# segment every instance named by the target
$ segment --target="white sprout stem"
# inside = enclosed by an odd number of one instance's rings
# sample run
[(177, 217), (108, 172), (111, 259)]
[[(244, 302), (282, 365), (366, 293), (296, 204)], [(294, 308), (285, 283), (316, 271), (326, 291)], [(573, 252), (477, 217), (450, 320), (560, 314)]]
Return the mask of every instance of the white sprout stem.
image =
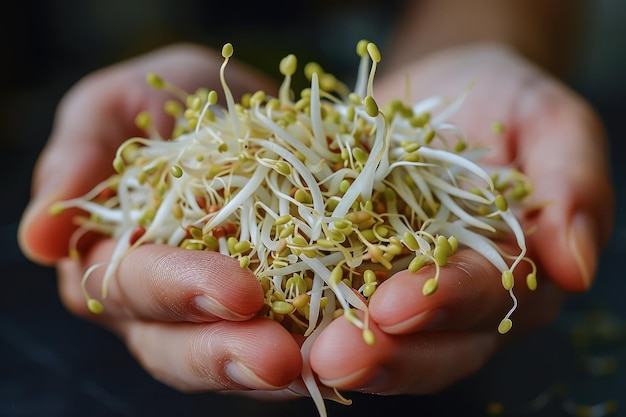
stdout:
[(433, 191), (442, 204), (446, 206), (449, 210), (465, 222), (473, 226), (490, 232), (495, 233), (496, 229), (490, 225), (480, 220), (476, 217), (468, 213), (462, 208), (457, 204), (454, 201), (448, 194), (437, 189), (434, 189)]
[(368, 77), (369, 77), (370, 62), (371, 62), (367, 54), (365, 54), (360, 58), (359, 65), (357, 74), (357, 78), (355, 86), (354, 91), (359, 97), (365, 97), (367, 90)]
[(220, 79), (222, 87), (227, 103), (228, 113), (230, 117), (233, 133), (236, 138), (241, 138), (239, 122), (235, 105), (234, 98), (226, 82), (225, 77), (225, 69), (229, 61), (229, 57), (225, 57), (223, 62), (220, 68)]
[(508, 266), (500, 254), (500, 252), (492, 241), (480, 234), (467, 229), (455, 222), (446, 225), (446, 231), (452, 235), (456, 236), (460, 243), (461, 243), (480, 254), (484, 257), (501, 272), (508, 270)]
[(104, 300), (107, 296), (110, 281), (118, 269), (121, 262), (127, 253), (130, 246), (129, 239), (133, 231), (133, 228), (128, 228), (122, 233), (117, 242), (113, 253), (111, 259), (106, 268), (102, 282), (102, 297)]
[(249, 180), (221, 210), (209, 221), (205, 227), (209, 229), (221, 224), (228, 219), (233, 212), (240, 208), (246, 199), (248, 199), (261, 184), (270, 168), (269, 167), (259, 166), (256, 173)]
[(108, 264), (110, 262), (106, 261), (102, 261), (94, 264), (87, 268), (87, 269), (83, 275), (81, 282), (81, 288), (85, 297), (89, 299), (90, 297), (86, 289), (86, 283), (88, 279), (95, 270), (100, 268)]
[(505, 316), (504, 318), (507, 319), (511, 318), (510, 317), (514, 312), (517, 309), (518, 303), (517, 297), (515, 295), (512, 288), (508, 290), (510, 296), (513, 301), (513, 305), (512, 306)]
[[(314, 273), (312, 288), (310, 294), (309, 325), (304, 334), (306, 338), (311, 335), (318, 327), (318, 322), (320, 311), (320, 304), (323, 293), (324, 281), (317, 273)], [(335, 298), (333, 294), (331, 306), (334, 312), (335, 304)], [(328, 320), (328, 315), (323, 318)], [(332, 317), (331, 313), (330, 317)]]
[(257, 109), (254, 114), (264, 126), (272, 132), (276, 138), (279, 138), (288, 145), (304, 155), (306, 159), (310, 164), (315, 165), (319, 164), (322, 159), (305, 144), (302, 140), (298, 139), (271, 119), (260, 112)]
[(283, 103), (291, 103), (291, 78), (293, 77), (289, 74), (285, 74), (284, 77), (283, 81), (280, 86), (279, 89), (279, 94), (278, 96), (279, 100)]
[[(355, 180), (344, 195), (339, 203), (333, 212), (332, 216), (340, 218), (345, 216), (356, 199), (361, 195), (364, 200), (368, 200), (371, 196), (376, 170), (386, 152), (388, 141), (384, 139), (385, 134), (385, 130), (381, 123), (384, 124), (384, 116), (379, 113), (376, 117), (376, 136), (374, 140), (374, 147), (360, 174)], [(364, 114), (363, 117), (370, 117)]]
[(480, 177), (488, 184), (490, 189), (494, 189), (494, 185), (490, 176), (479, 166), (473, 162), (468, 160), (462, 156), (446, 151), (421, 146), (416, 152), (426, 158), (445, 162), (462, 167)]
[[(310, 267), (308, 263), (302, 261), (300, 262), (296, 262), (280, 268), (266, 271), (259, 274), (259, 278), (260, 277), (268, 276), (278, 274), (284, 276), (292, 274), (309, 270)], [(340, 252), (336, 252), (316, 259), (325, 267), (331, 266), (336, 264), (344, 259), (344, 255)]]
[[(68, 200), (62, 204), (67, 207), (74, 207), (82, 209), (99, 217), (102, 222), (122, 223), (125, 215), (121, 209), (113, 209), (107, 208), (97, 203), (81, 200), (83, 199), (74, 199), (72, 200)], [(137, 210), (133, 210), (130, 215), (131, 219), (135, 220), (139, 217), (139, 213)]]
[(431, 112), (439, 106), (444, 102), (443, 98), (438, 96), (434, 96), (425, 99), (417, 103), (412, 106), (412, 110), (414, 114), (418, 114), (427, 113)]
[[(322, 320), (313, 331), (309, 333), (301, 348), (301, 352), (303, 364), (301, 373), (303, 381), (317, 408), (320, 417), (327, 417), (327, 412), (320, 389), (310, 364), (310, 352), (315, 341), (319, 335), (328, 325), (332, 320), (335, 303), (334, 295), (331, 291), (326, 294), (327, 300), (327, 304), (325, 308)], [(318, 308), (314, 310), (319, 310), (319, 306)], [(319, 293), (321, 297), (321, 291)]]
[(472, 192), (458, 187), (445, 180), (430, 173), (426, 171), (422, 174), (428, 182), (433, 186), (439, 189), (443, 192), (451, 196), (454, 196), (462, 199), (476, 202), (482, 204), (487, 205), (491, 204), (492, 200), (491, 201), (481, 195)]
[(405, 170), (408, 174), (411, 179), (415, 184), (430, 206), (435, 208), (436, 204), (431, 190), (423, 175), (420, 175), (420, 171), (417, 166), (405, 166)]
[(321, 147), (326, 148), (326, 136), (323, 125), (321, 113), (320, 91), (319, 86), (318, 75), (315, 71), (312, 75), (311, 84), (310, 109), (310, 119), (315, 141), (313, 146), (316, 148)]
[[(166, 222), (170, 215), (172, 207), (176, 201), (177, 197), (177, 193), (172, 190), (169, 191), (165, 197), (158, 209), (152, 222), (141, 237), (140, 240), (141, 242), (146, 241), (160, 234), (159, 230), (162, 224)], [(174, 187), (176, 184), (174, 181)]]
[(322, 197), (322, 193), (316, 180), (303, 163), (289, 151), (275, 143), (267, 141), (255, 139), (251, 139), (250, 142), (258, 145), (274, 152), (293, 165), (297, 172), (302, 176), (310, 191), (313, 202), (314, 210), (321, 216), (324, 212), (324, 202)]
[[(504, 211), (498, 211), (498, 213), (513, 233), (516, 239), (516, 242), (519, 247), (521, 251), (513, 263), (511, 267), (511, 271), (515, 269), (516, 267), (522, 260), (526, 254), (527, 250), (524, 232), (523, 231), (521, 225), (509, 207)], [(489, 197), (496, 198), (492, 195), (489, 195)]]
[[(416, 213), (420, 219), (424, 220), (429, 218), (422, 206), (415, 198), (415, 191), (410, 188), (402, 178), (401, 174), (397, 169), (391, 172), (391, 182), (390, 187), (394, 190), (396, 194), (402, 197), (406, 204), (410, 206), (412, 210)], [(434, 207), (435, 203), (429, 190), (430, 200), (425, 196), (427, 201)]]
[(329, 279), (330, 277), (331, 271), (325, 266), (316, 258), (310, 258), (303, 254), (301, 254), (300, 257), (309, 267), (312, 270), (321, 277), (326, 284), (332, 289), (341, 305), (346, 311), (350, 309), (350, 307), (347, 301), (343, 296), (342, 292), (338, 290), (338, 286), (331, 283)]
[(435, 116), (431, 121), (431, 125), (436, 128), (437, 128), (442, 124), (446, 122), (460, 109), (468, 94), (468, 90), (467, 90), (456, 99), (446, 108)]

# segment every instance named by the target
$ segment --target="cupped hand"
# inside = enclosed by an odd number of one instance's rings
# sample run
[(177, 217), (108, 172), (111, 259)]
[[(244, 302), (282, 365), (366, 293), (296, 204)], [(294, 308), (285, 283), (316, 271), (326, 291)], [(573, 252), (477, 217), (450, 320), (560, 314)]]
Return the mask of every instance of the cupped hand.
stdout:
[[(126, 256), (110, 284), (103, 315), (89, 313), (81, 287), (82, 276), (89, 266), (111, 259), (114, 247), (113, 240), (100, 238), (81, 248), (83, 257), (78, 261), (67, 257), (70, 237), (76, 227), (72, 222), (73, 210), (53, 218), (49, 212), (50, 206), (56, 202), (81, 196), (113, 173), (111, 162), (119, 145), (127, 138), (144, 134), (135, 127), (134, 120), (139, 111), (150, 110), (158, 130), (166, 137), (172, 121), (162, 111), (164, 101), (173, 97), (147, 86), (145, 79), (147, 72), (154, 72), (176, 85), (191, 92), (200, 87), (219, 89), (219, 69), (223, 59), (219, 54), (192, 45), (176, 45), (102, 70), (86, 77), (67, 94), (60, 104), (51, 137), (38, 162), (34, 175), (32, 199), (22, 219), (19, 230), (19, 241), (24, 253), (35, 262), (57, 266), (61, 299), (72, 313), (96, 321), (119, 335), (141, 364), (154, 376), (172, 386), (185, 391), (230, 390), (280, 390), (288, 386), (301, 372), (300, 349), (294, 338), (276, 322), (255, 316), (264, 303), (262, 289), (250, 271), (242, 269), (235, 260), (215, 253), (202, 253), (158, 245), (143, 245)], [(227, 78), (234, 94), (272, 88), (272, 83), (244, 66), (232, 62), (227, 69)], [(97, 268), (86, 283), (90, 294), (99, 294), (103, 270)]]
[[(515, 290), (520, 304), (512, 317), (514, 327), (505, 337), (497, 332), (497, 325), (511, 307), (512, 302), (501, 283), (501, 273), (477, 253), (465, 249), (452, 256), (441, 271), (439, 288), (434, 295), (424, 296), (421, 290), (424, 281), (432, 276), (433, 271), (424, 269), (415, 274), (404, 271), (395, 274), (377, 289), (370, 301), (370, 324), (377, 341), (372, 347), (363, 343), (360, 331), (341, 318), (333, 322), (317, 339), (311, 353), (311, 365), (324, 384), (337, 388), (387, 394), (410, 393), (431, 393), (442, 389), (476, 371), (505, 343), (515, 336), (547, 324), (558, 313), (564, 294), (588, 289), (592, 283), (599, 255), (610, 234), (613, 212), (613, 194), (608, 172), (606, 137), (598, 118), (590, 107), (571, 90), (510, 50), (497, 45), (472, 45), (444, 51), (399, 68), (387, 71), (386, 76), (377, 80), (376, 99), (382, 103), (390, 99), (408, 99), (413, 102), (435, 95), (455, 98), (470, 88), (466, 101), (453, 119), (466, 133), (470, 143), (492, 147), (492, 152), (484, 163), (517, 167), (529, 177), (535, 187), (528, 205), (535, 208), (522, 220), (525, 227), (530, 257), (537, 263), (539, 284), (534, 293), (526, 289), (524, 268), (517, 268)], [(493, 121), (503, 123), (505, 130), (499, 133), (491, 129)]]

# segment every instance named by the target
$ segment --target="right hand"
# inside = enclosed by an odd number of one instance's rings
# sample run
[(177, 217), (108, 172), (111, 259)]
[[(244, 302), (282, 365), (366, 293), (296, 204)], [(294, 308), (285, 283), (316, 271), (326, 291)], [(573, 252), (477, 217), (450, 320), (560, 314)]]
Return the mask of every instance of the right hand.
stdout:
[[(66, 307), (75, 314), (95, 321), (119, 335), (134, 356), (154, 377), (178, 389), (186, 391), (235, 390), (282, 390), (300, 375), (302, 365), (299, 344), (278, 322), (254, 316), (263, 305), (263, 292), (254, 275), (232, 259), (215, 253), (193, 251), (147, 243), (125, 257), (111, 283), (103, 315), (89, 313), (81, 288), (82, 275), (90, 265), (111, 259), (115, 241), (101, 237), (81, 249), (81, 261), (68, 258), (69, 240), (76, 227), (72, 222), (73, 209), (59, 216), (50, 216), (49, 209), (53, 203), (81, 196), (113, 173), (112, 164), (116, 149), (127, 138), (143, 134), (134, 124), (135, 115), (146, 109), (153, 115), (156, 126), (165, 135), (172, 122), (162, 111), (163, 100), (170, 98), (165, 92), (152, 90), (144, 80), (146, 73), (153, 72), (189, 92), (202, 87), (220, 90), (218, 76), (222, 58), (219, 54), (196, 46), (178, 44), (91, 74), (72, 88), (59, 105), (52, 134), (36, 165), (33, 182), (32, 199), (23, 216), (19, 230), (19, 240), (22, 250), (33, 262), (57, 267), (60, 296)], [(227, 68), (227, 79), (235, 94), (274, 87), (270, 80), (232, 61)], [(103, 271), (97, 269), (87, 282), (90, 292), (97, 295)]]

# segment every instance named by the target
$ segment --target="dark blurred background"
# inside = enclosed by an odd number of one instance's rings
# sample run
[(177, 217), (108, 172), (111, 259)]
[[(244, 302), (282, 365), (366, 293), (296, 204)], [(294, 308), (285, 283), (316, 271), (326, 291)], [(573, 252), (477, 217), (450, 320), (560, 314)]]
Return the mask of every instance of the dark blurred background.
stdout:
[[(34, 265), (23, 257), (16, 243), (17, 224), (29, 197), (31, 170), (51, 128), (55, 107), (60, 98), (80, 77), (96, 69), (171, 42), (193, 41), (220, 48), (225, 41), (234, 43), (237, 57), (276, 75), (277, 60), (294, 51), (303, 61), (316, 60), (338, 75), (350, 77), (355, 68), (354, 45), (363, 37), (383, 45), (400, 2), (342, 1), (295, 2), (291, 1), (258, 2), (173, 0), (35, 0), (23, 1), (5, 0), (0, 15), (0, 133), (0, 186), (7, 199), (0, 206), (0, 416), (200, 416), (283, 415), (316, 416), (315, 408), (309, 399), (288, 403), (267, 403), (214, 394), (181, 394), (158, 383), (140, 369), (117, 339), (103, 329), (69, 315), (58, 301), (53, 270)], [(590, 293), (571, 297), (556, 323), (502, 351), (482, 372), (440, 394), (427, 397), (374, 397), (348, 394), (355, 401), (351, 407), (329, 404), (329, 416), (400, 414), (405, 408), (424, 416), (493, 415), (538, 416), (626, 416), (626, 279), (621, 262), (626, 254), (626, 208), (623, 124), (626, 89), (626, 4), (621, 0), (597, 0), (590, 3), (575, 65), (567, 81), (594, 105), (605, 122), (611, 139), (612, 171), (617, 191), (617, 223), (610, 245), (602, 257), (597, 283)]]

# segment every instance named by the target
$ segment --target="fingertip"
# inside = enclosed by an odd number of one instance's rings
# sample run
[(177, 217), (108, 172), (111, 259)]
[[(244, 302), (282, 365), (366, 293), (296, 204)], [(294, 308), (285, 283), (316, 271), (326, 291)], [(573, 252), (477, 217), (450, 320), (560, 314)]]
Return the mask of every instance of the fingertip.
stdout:
[(287, 331), (274, 321), (260, 317), (243, 322), (220, 321), (213, 323), (178, 323), (174, 324), (150, 321), (114, 322), (121, 327), (121, 335), (126, 340), (129, 350), (149, 373), (157, 379), (182, 391), (193, 392), (212, 390), (252, 390), (275, 391), (283, 389), (297, 379), (302, 369), (302, 360), (299, 347)]
[(383, 331), (390, 334), (405, 334), (420, 330), (425, 330), (433, 328), (441, 324), (445, 316), (445, 312), (440, 307), (440, 297), (437, 293), (427, 296), (423, 294), (423, 285), (432, 275), (429, 267), (425, 267), (423, 271), (412, 273), (407, 270), (401, 271), (383, 282), (371, 297), (369, 305), (370, 316)]
[(589, 215), (583, 212), (579, 212), (574, 215), (563, 233), (562, 255), (549, 252), (542, 256), (551, 258), (543, 263), (549, 268), (549, 273), (557, 285), (567, 292), (582, 292), (588, 290), (593, 284), (595, 277), (600, 249), (598, 238), (598, 227)]
[(598, 251), (595, 239), (593, 238), (596, 234), (594, 225), (590, 218), (584, 214), (580, 213), (575, 215), (570, 225), (568, 232), (568, 238), (569, 248), (580, 272), (581, 281), (583, 290), (591, 287), (597, 264), (597, 253)]
[(374, 344), (367, 344), (363, 337), (363, 330), (341, 317), (332, 322), (316, 339), (310, 353), (310, 362), (312, 368), (322, 383), (329, 387), (350, 390), (370, 385), (377, 379), (382, 371), (384, 363), (393, 352), (392, 344), (390, 336), (381, 331), (376, 324), (370, 321), (369, 328), (374, 333)]
[[(302, 358), (299, 345), (280, 324), (270, 319), (260, 317), (240, 324), (223, 324), (234, 330), (231, 339), (225, 346), (230, 346), (231, 358), (225, 366), (225, 374), (235, 383), (254, 389), (277, 390), (285, 388), (300, 376), (302, 369)], [(245, 348), (245, 343), (247, 343), (255, 348)], [(258, 358), (263, 358), (262, 362)]]
[[(163, 245), (153, 244), (145, 244), (130, 252), (121, 264), (118, 282), (123, 293), (132, 300), (136, 297), (132, 294), (149, 294), (149, 298), (155, 300), (160, 304), (167, 303), (159, 309), (165, 311), (178, 311), (181, 315), (194, 314), (194, 310), (207, 317), (216, 317), (228, 320), (243, 320), (254, 316), (263, 305), (264, 301), (263, 290), (255, 276), (249, 269), (241, 267), (237, 260), (216, 252), (196, 251)], [(134, 304), (141, 305), (141, 300), (136, 300)]]
[(569, 213), (556, 203), (543, 208), (539, 217), (535, 229), (528, 237), (533, 251), (532, 256), (539, 264), (543, 273), (562, 290), (569, 292), (583, 292), (588, 290), (593, 284), (597, 270), (598, 258), (603, 246), (602, 230), (595, 217), (581, 209), (573, 213)]
[(17, 238), (18, 244), (22, 252), (27, 258), (36, 263), (47, 266), (53, 265), (60, 259), (68, 256), (68, 244), (74, 229), (71, 225), (73, 218), (76, 214), (76, 210), (71, 209), (54, 216), (50, 212), (51, 207), (57, 200), (55, 192), (31, 202), (24, 212), (18, 227)]

